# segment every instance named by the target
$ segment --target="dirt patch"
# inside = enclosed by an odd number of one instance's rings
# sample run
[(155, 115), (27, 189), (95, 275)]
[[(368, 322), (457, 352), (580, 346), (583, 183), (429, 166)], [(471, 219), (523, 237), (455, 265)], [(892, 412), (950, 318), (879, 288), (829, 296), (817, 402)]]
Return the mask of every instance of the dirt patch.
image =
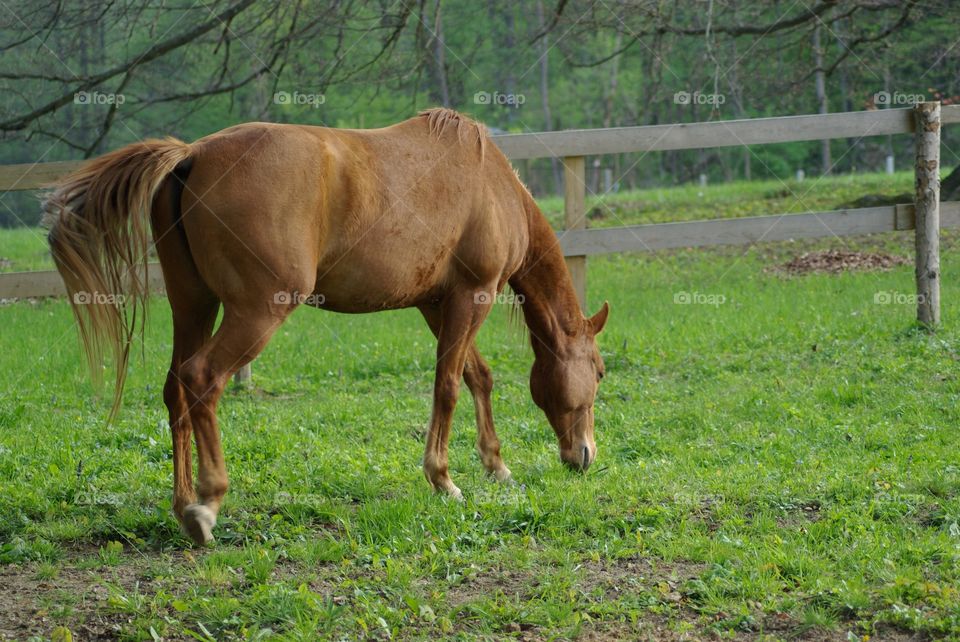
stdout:
[[(448, 601), (452, 607), (460, 607), (472, 601), (495, 594), (499, 591), (505, 595), (522, 597), (526, 595), (536, 583), (535, 575), (529, 572), (514, 570), (498, 567), (482, 570), (472, 567), (463, 571), (463, 578), (449, 588), (447, 594)], [(429, 585), (433, 581), (424, 581), (423, 586)]]
[[(679, 620), (653, 611), (646, 611), (640, 619), (634, 622), (611, 620), (596, 620), (584, 624), (576, 640), (612, 640), (633, 639), (656, 640), (700, 640), (710, 636), (699, 622), (699, 615), (682, 605), (684, 584), (701, 574), (705, 568), (703, 564), (681, 561), (669, 562), (638, 557), (624, 559), (584, 561), (573, 568), (573, 584), (582, 597), (584, 611), (590, 613), (592, 604), (615, 601), (623, 597), (644, 593), (654, 594), (661, 603), (680, 610)], [(456, 629), (469, 634), (467, 603), (499, 593), (523, 601), (535, 598), (543, 575), (558, 569), (547, 562), (524, 569), (499, 566), (467, 572), (462, 581), (448, 590), (447, 599), (463, 617), (457, 622)], [(504, 636), (524, 641), (545, 640), (544, 632), (525, 622), (513, 622), (503, 629)], [(677, 621), (686, 623), (678, 628)]]
[(82, 569), (72, 564), (62, 563), (54, 577), (42, 578), (39, 565), (33, 564), (0, 566), (0, 583), (4, 595), (0, 602), (0, 640), (26, 640), (35, 635), (47, 640), (55, 628), (63, 625), (70, 630), (75, 640), (115, 640), (123, 626), (129, 622), (128, 616), (109, 608), (110, 585), (118, 586), (126, 593), (150, 591), (151, 579), (136, 566), (122, 565), (92, 569)]
[(679, 603), (682, 599), (681, 591), (685, 583), (701, 575), (705, 569), (705, 565), (697, 563), (682, 561), (665, 562), (646, 558), (629, 558), (616, 560), (602, 560), (598, 562), (584, 562), (578, 570), (578, 583), (581, 589), (588, 593), (601, 592), (608, 599), (616, 599), (621, 593), (634, 593), (641, 589), (660, 593), (663, 601), (669, 603)]
[[(642, 640), (646, 642), (699, 642), (705, 640), (736, 640), (746, 642), (768, 642), (786, 640), (793, 642), (848, 642), (852, 639), (845, 628), (834, 630), (800, 627), (793, 620), (775, 621), (781, 615), (774, 615), (764, 619), (763, 631), (734, 631), (714, 629), (695, 625), (688, 621), (670, 620), (663, 616), (655, 614), (645, 614), (643, 619), (635, 622), (617, 621), (592, 622), (584, 625), (579, 635), (574, 639), (578, 642), (611, 642), (625, 640)], [(889, 628), (880, 628), (868, 637), (871, 642), (925, 642), (931, 639), (927, 636), (908, 633)], [(864, 639), (855, 634), (855, 640)]]
[(657, 615), (645, 615), (644, 619), (634, 623), (623, 621), (608, 621), (592, 623), (584, 626), (580, 635), (576, 638), (577, 642), (610, 642), (624, 640), (640, 640), (662, 642), (693, 642), (708, 639), (721, 639), (718, 634), (708, 634), (698, 629), (683, 631), (675, 624), (671, 624), (667, 618)]
[(838, 273), (850, 271), (881, 271), (909, 263), (909, 259), (901, 256), (878, 252), (872, 253), (847, 250), (824, 250), (826, 251), (806, 252), (781, 265), (774, 267), (773, 271), (794, 275), (802, 275), (812, 273)]

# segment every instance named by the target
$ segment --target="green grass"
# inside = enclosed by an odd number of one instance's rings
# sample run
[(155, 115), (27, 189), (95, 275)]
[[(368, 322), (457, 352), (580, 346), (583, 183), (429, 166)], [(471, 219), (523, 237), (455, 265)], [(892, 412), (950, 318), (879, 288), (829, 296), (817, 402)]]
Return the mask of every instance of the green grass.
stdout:
[(1, 230), (0, 239), (0, 272), (13, 272), (43, 270), (53, 270), (54, 266), (46, 242), (46, 231), (38, 228), (18, 228)]
[[(847, 208), (859, 198), (869, 195), (888, 197), (913, 193), (913, 172), (900, 172), (890, 176), (883, 174), (852, 174), (819, 178), (810, 177), (801, 182), (792, 179), (721, 183), (702, 188), (695, 184), (664, 188), (622, 192), (586, 198), (590, 227), (611, 227), (636, 224), (766, 215)], [(563, 200), (561, 196), (539, 200), (542, 207), (556, 227), (563, 220)]]
[[(105, 427), (106, 398), (92, 396), (65, 301), (0, 306), (5, 343), (0, 359), (0, 553), (0, 580), (46, 586), (44, 636), (55, 626), (114, 626), (113, 636), (209, 639), (596, 639), (767, 636), (771, 639), (882, 639), (897, 634), (937, 639), (960, 636), (960, 458), (958, 448), (960, 331), (959, 253), (950, 235), (944, 241), (943, 329), (933, 336), (915, 329), (911, 304), (875, 304), (877, 292), (912, 293), (913, 269), (786, 278), (765, 269), (803, 250), (840, 241), (590, 259), (590, 309), (609, 298), (613, 313), (599, 344), (608, 369), (596, 403), (598, 460), (587, 475), (571, 474), (559, 464), (555, 437), (526, 390), (531, 354), (524, 337), (498, 308), (481, 331), (480, 347), (495, 370), (494, 408), (505, 459), (518, 483), (501, 487), (485, 479), (474, 451), (473, 411), (468, 393), (460, 400), (451, 443), (451, 474), (467, 498), (462, 505), (431, 494), (418, 467), (430, 409), (434, 340), (416, 311), (351, 317), (299, 309), (254, 364), (255, 391), (226, 394), (219, 411), (232, 483), (211, 550), (190, 549), (170, 513), (171, 457), (161, 390), (170, 347), (170, 322), (165, 300), (153, 301), (142, 363), (132, 363), (123, 413), (115, 426)], [(855, 246), (910, 254), (911, 236), (894, 234), (855, 240)], [(711, 295), (718, 305), (674, 303), (681, 292)]]

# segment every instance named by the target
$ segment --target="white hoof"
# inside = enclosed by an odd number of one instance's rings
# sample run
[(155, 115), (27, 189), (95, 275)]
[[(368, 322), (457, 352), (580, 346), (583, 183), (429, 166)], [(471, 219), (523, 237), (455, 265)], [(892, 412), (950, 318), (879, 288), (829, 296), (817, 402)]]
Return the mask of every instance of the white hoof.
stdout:
[(187, 535), (198, 545), (207, 545), (213, 541), (212, 530), (216, 523), (216, 516), (208, 507), (202, 504), (190, 504), (184, 510), (182, 521), (182, 525)]

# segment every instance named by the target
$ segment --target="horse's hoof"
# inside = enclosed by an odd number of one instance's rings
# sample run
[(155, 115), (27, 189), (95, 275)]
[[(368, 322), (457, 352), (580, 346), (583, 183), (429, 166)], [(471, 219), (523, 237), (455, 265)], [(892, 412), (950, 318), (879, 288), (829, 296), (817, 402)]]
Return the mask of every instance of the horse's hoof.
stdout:
[(499, 483), (504, 483), (508, 484), (513, 482), (511, 471), (507, 467), (503, 466), (501, 468), (494, 470), (491, 474), (495, 481)]
[(197, 545), (202, 546), (210, 544), (213, 540), (212, 530), (216, 523), (216, 516), (208, 507), (202, 504), (190, 504), (184, 510), (181, 522), (186, 533)]
[(445, 483), (435, 487), (436, 492), (458, 502), (464, 502), (464, 498), (461, 490), (455, 485), (450, 480)]

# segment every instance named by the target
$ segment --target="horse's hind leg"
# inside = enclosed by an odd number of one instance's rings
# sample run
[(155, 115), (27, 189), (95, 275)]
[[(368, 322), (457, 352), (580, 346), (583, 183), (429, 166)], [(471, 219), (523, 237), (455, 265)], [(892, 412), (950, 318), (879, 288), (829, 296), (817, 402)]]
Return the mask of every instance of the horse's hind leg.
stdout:
[(218, 307), (216, 299), (197, 301), (192, 307), (175, 306), (171, 295), (171, 304), (174, 310), (174, 332), (172, 361), (163, 390), (164, 402), (168, 409), (173, 446), (174, 492), (173, 501), (173, 512), (182, 524), (184, 511), (188, 505), (197, 502), (192, 480), (192, 465), (191, 443), (192, 427), (186, 395), (178, 374), (182, 364), (201, 348), (204, 342), (210, 338)]
[(229, 379), (241, 367), (251, 361), (260, 353), (293, 306), (275, 314), (254, 314), (250, 309), (240, 312), (225, 303), (223, 321), (211, 340), (180, 366), (178, 374), (183, 386), (196, 442), (198, 458), (198, 485), (199, 503), (192, 503), (184, 509), (183, 524), (188, 534), (199, 544), (210, 542), (217, 514), (228, 487), (228, 481), (216, 413), (218, 402)]
[(168, 410), (173, 446), (173, 512), (182, 525), (186, 506), (197, 502), (193, 486), (191, 442), (192, 428), (186, 394), (179, 376), (180, 367), (211, 338), (219, 306), (219, 300), (203, 281), (197, 270), (181, 227), (177, 222), (177, 208), (173, 207), (172, 185), (168, 182), (161, 188), (152, 211), (152, 225), (157, 253), (160, 259), (173, 319), (173, 347), (171, 363), (163, 390), (164, 402)]

